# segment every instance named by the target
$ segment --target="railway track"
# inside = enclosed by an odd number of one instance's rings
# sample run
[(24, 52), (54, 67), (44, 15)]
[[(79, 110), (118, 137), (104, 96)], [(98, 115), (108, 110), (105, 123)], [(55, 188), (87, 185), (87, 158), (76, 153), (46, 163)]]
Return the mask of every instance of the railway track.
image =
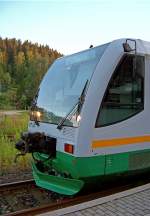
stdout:
[(19, 215), (23, 210), (27, 210), (27, 212), (29, 208), (30, 210), (38, 207), (42, 205), (45, 205), (50, 203), (55, 202), (56, 197), (54, 197), (53, 193), (49, 191), (44, 190), (37, 187), (36, 186), (33, 180), (25, 180), (27, 181), (22, 181), (4, 184), (1, 184), (0, 187), (0, 215), (9, 215), (13, 214), (14, 215), (18, 214)]
[(116, 185), (117, 184), (111, 184), (104, 186), (104, 187), (101, 191), (97, 192), (89, 193), (85, 193), (72, 198), (65, 197), (54, 193), (53, 192), (41, 189), (38, 187), (36, 187), (33, 180), (30, 180), (12, 183), (0, 185), (0, 215), (7, 215), (12, 216), (17, 215), (21, 216), (26, 215), (26, 216), (30, 215), (34, 215), (54, 210), (70, 206), (88, 201), (98, 198), (103, 197), (135, 187), (149, 182), (150, 178), (144, 177), (146, 178), (141, 180), (140, 178), (138, 182), (136, 177), (136, 182), (135, 184), (135, 180), (129, 181), (126, 182), (126, 184), (123, 182)]

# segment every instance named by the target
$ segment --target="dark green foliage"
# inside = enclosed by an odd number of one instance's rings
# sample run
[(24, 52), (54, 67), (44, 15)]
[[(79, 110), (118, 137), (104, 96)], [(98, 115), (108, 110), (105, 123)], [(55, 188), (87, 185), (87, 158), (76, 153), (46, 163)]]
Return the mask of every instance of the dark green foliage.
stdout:
[(32, 100), (38, 88), (40, 82), (43, 76), (47, 70), (54, 60), (63, 55), (55, 50), (49, 48), (49, 46), (34, 44), (28, 41), (23, 42), (23, 44), (20, 40), (12, 39), (7, 39), (9, 38), (4, 39), (0, 38), (0, 109), (3, 108), (5, 109), (10, 108), (24, 109), (30, 106)]

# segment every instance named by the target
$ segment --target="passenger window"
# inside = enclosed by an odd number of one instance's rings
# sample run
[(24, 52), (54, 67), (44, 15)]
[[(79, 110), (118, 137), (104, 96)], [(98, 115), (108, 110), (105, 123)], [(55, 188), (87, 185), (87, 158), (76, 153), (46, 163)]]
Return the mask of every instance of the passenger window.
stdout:
[[(144, 57), (142, 56), (136, 56), (136, 58), (132, 55), (128, 55), (124, 56), (121, 62), (117, 68), (116, 69), (111, 79), (103, 99), (99, 112), (96, 123), (96, 127), (106, 126), (112, 124), (119, 122), (128, 118), (136, 114), (142, 110), (144, 109)], [(135, 65), (135, 59), (136, 61), (136, 68)]]

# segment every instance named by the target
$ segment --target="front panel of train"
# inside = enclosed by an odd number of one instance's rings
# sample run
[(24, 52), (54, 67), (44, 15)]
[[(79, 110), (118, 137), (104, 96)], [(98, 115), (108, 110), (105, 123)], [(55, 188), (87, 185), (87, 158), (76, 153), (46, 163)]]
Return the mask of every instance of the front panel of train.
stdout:
[(28, 132), (23, 133), (20, 141), (16, 144), (16, 148), (20, 150), (22, 154), (28, 153), (32, 153), (33, 157), (32, 167), (33, 169), (33, 175), (37, 185), (42, 187), (62, 194), (71, 195), (75, 194), (80, 191), (84, 184), (84, 182), (78, 173), (77, 164), (74, 160), (77, 152), (77, 140), (78, 132), (82, 118), (82, 110), (91, 80), (96, 67), (108, 45), (106, 44), (82, 52), (61, 58), (55, 61), (48, 71), (43, 79), (35, 97), (31, 108)]

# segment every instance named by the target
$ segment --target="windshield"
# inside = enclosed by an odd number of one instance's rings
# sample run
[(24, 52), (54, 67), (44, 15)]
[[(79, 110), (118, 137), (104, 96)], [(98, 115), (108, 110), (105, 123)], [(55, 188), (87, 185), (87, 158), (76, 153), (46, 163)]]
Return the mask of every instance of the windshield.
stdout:
[[(55, 61), (46, 74), (41, 84), (36, 103), (36, 109), (40, 111), (41, 115), (39, 121), (44, 122), (55, 124), (59, 124), (60, 121), (69, 113), (72, 108), (77, 102), (82, 92), (86, 82), (90, 79), (95, 68), (100, 59), (104, 52), (108, 44), (107, 44), (97, 47), (75, 54), (61, 58)], [(70, 126), (75, 126), (75, 120), (66, 120), (64, 124)]]

